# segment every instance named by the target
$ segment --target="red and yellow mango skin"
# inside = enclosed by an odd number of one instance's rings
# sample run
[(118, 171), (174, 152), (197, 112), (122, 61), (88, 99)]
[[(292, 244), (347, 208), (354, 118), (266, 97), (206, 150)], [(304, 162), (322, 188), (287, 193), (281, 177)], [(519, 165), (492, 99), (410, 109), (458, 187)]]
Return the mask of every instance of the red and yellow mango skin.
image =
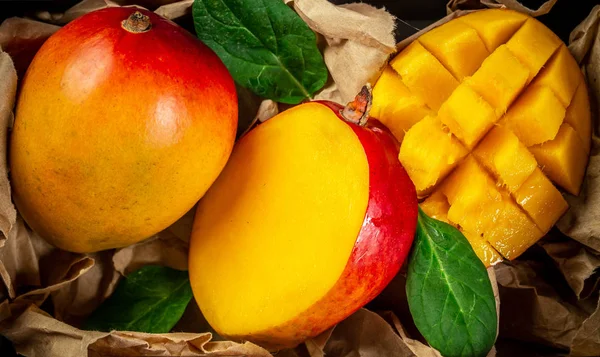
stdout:
[[(219, 312), (231, 307), (214, 305), (222, 298), (219, 291), (206, 293), (210, 289), (219, 289), (209, 283), (202, 273), (211, 263), (204, 260), (211, 255), (201, 251), (206, 248), (207, 241), (220, 239), (212, 235), (210, 224), (216, 224), (208, 216), (219, 194), (211, 195), (211, 191), (200, 203), (196, 216), (191, 242), (189, 266), (191, 284), (197, 301), (209, 323), (221, 334), (235, 340), (247, 340), (273, 350), (293, 347), (309, 338), (319, 334), (347, 317), (378, 295), (397, 273), (408, 255), (414, 236), (417, 219), (417, 200), (415, 188), (397, 158), (399, 147), (397, 141), (385, 127), (376, 120), (369, 120), (364, 127), (344, 121), (340, 115), (343, 106), (330, 102), (318, 101), (300, 105), (292, 109), (298, 121), (304, 120), (304, 115), (335, 117), (351, 128), (365, 152), (356, 155), (365, 155), (368, 163), (368, 197), (361, 223), (355, 221), (360, 228), (357, 235), (348, 238), (352, 247), (346, 259), (345, 267), (333, 285), (306, 309), (300, 309), (294, 317), (259, 330), (236, 328), (238, 332), (232, 333), (234, 321), (219, 321)], [(227, 269), (238, 269), (235, 258), (224, 256), (228, 265)], [(270, 256), (260, 257), (256, 256), (253, 264), (260, 264)], [(240, 140), (254, 140), (251, 132)], [(331, 111), (317, 110), (316, 106), (324, 106)], [(226, 190), (218, 184), (221, 176), (214, 187), (218, 190)], [(261, 237), (256, 237), (254, 244), (261, 245)], [(218, 269), (210, 273), (223, 277)], [(235, 148), (231, 163), (237, 161)], [(294, 295), (300, 298), (304, 292), (298, 291)], [(276, 117), (260, 125), (269, 125)], [(307, 146), (307, 156), (311, 155), (311, 148)], [(230, 175), (226, 167), (222, 176)], [(259, 294), (264, 293), (267, 301), (268, 293), (259, 290)], [(242, 162), (250, 162), (255, 158), (251, 157)], [(279, 284), (276, 280), (268, 284)], [(299, 252), (290, 254), (303, 254)], [(247, 238), (237, 237), (242, 240)]]
[[(237, 98), (233, 80), (220, 60), (210, 49), (177, 25), (151, 12), (132, 8), (108, 8), (87, 14), (70, 23), (50, 37), (35, 56), (23, 80), (16, 111), (16, 120), (10, 143), (10, 169), (15, 202), (21, 214), (33, 229), (55, 246), (72, 252), (91, 252), (126, 246), (147, 238), (167, 227), (193, 207), (220, 173), (232, 151), (237, 123)], [(136, 11), (149, 17), (152, 26), (146, 32), (132, 33), (120, 24)]]

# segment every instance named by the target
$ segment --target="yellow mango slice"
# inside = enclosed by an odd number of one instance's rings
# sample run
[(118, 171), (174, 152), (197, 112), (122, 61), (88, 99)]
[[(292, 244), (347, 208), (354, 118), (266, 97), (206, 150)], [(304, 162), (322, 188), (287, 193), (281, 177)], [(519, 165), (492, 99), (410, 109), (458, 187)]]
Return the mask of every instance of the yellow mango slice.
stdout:
[(447, 216), (448, 211), (450, 206), (448, 201), (446, 197), (440, 190), (434, 192), (428, 197), (419, 205), (422, 210), (430, 217), (444, 222), (449, 223)]
[(419, 42), (415, 41), (394, 58), (390, 63), (392, 67), (401, 77), (405, 85), (416, 95), (426, 103), (428, 107), (437, 112), (442, 103), (448, 98), (454, 89), (458, 86), (458, 82), (446, 68), (428, 51), (422, 46)]
[(547, 233), (558, 219), (562, 216), (569, 206), (561, 194), (546, 176), (542, 172), (538, 167), (514, 194), (516, 201), (529, 215), (542, 232)]
[(461, 231), (467, 239), (471, 245), (473, 249), (476, 254), (486, 267), (492, 266), (502, 261), (503, 259), (501, 255), (480, 235), (471, 232), (465, 231)]
[(485, 60), (480, 68), (471, 78), (467, 79), (467, 83), (490, 104), (495, 108), (498, 116), (502, 116), (518, 95), (523, 89), (529, 77), (529, 71), (508, 49), (505, 45), (502, 45)]
[(420, 196), (427, 193), (430, 188), (446, 176), (458, 163), (468, 153), (466, 149), (451, 133), (443, 129), (442, 124), (438, 118), (434, 117), (426, 117), (411, 128), (406, 134), (399, 154), (399, 158), (414, 184)]
[(586, 154), (589, 154), (591, 142), (591, 115), (589, 99), (587, 88), (584, 80), (582, 80), (575, 92), (575, 94), (568, 108), (567, 108), (564, 122), (569, 124), (577, 133), (581, 139)]
[(491, 130), (479, 146), (473, 152), (474, 156), (478, 159), (479, 163), (483, 164), (489, 171), (493, 173), (499, 184), (504, 185), (508, 188), (509, 192), (516, 192), (537, 167), (537, 163), (534, 157), (510, 130), (504, 127), (497, 126)]
[(550, 88), (546, 87), (535, 86), (527, 89), (509, 110), (503, 119), (502, 124), (510, 128), (527, 147), (538, 144), (554, 139), (565, 116), (566, 110)]
[(456, 89), (440, 109), (438, 115), (440, 119), (450, 130), (467, 148), (472, 149), (477, 143), (494, 124), (497, 119), (494, 109), (478, 94), (464, 82), (456, 88)]
[(535, 157), (543, 172), (553, 181), (570, 193), (574, 195), (578, 195), (587, 164), (588, 158), (580, 138), (573, 128), (569, 124), (563, 123), (555, 139), (529, 148)]
[(518, 31), (507, 41), (506, 45), (515, 56), (524, 64), (529, 68), (529, 73), (528, 83), (535, 77), (554, 52), (563, 42), (551, 31), (539, 21), (532, 18), (528, 18)]
[(479, 67), (483, 61), (489, 54), (484, 43), (479, 36), (476, 30), (461, 22), (457, 21), (451, 21), (426, 33), (419, 37), (418, 41), (440, 61), (457, 79), (461, 80), (466, 76), (472, 75)]
[(499, 46), (504, 43), (524, 24), (527, 19), (526, 15), (515, 11), (503, 9), (492, 9), (485, 11), (477, 11), (458, 18), (457, 20), (470, 26), (476, 30), (486, 46), (487, 50), (491, 53)]
[(373, 100), (370, 115), (379, 120), (390, 129), (396, 138), (401, 142), (404, 137), (405, 132), (416, 123), (432, 112), (419, 98), (412, 94), (402, 81), (400, 77), (390, 66), (386, 67), (373, 88)]
[(550, 60), (535, 79), (532, 85), (539, 85), (548, 87), (552, 89), (564, 107), (568, 107), (580, 82), (583, 80), (583, 75), (577, 63), (565, 45), (562, 43), (559, 49)]

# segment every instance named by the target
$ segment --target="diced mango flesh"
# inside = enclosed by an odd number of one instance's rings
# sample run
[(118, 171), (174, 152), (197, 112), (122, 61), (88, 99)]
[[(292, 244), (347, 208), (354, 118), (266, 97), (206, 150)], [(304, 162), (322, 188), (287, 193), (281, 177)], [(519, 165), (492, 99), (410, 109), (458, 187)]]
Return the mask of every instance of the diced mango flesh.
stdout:
[(556, 185), (575, 195), (581, 186), (588, 158), (592, 128), (587, 86), (578, 65), (560, 39), (538, 21), (524, 14), (504, 9), (494, 9), (474, 12), (451, 21), (423, 35), (399, 53), (390, 63), (393, 71), (387, 69), (375, 88), (374, 110), (402, 141), (399, 158), (417, 188), (423, 210), (429, 215), (458, 227), (468, 238), (480, 258), (487, 264), (498, 261), (499, 254), (508, 259), (515, 258), (547, 232), (568, 207)]
[(562, 43), (560, 39), (551, 31), (539, 21), (532, 18), (528, 18), (518, 31), (507, 41), (506, 45), (511, 52), (524, 64), (529, 68), (529, 82), (535, 77), (543, 66)]
[(438, 115), (443, 124), (447, 126), (467, 148), (472, 149), (488, 130), (493, 126), (497, 119), (493, 108), (478, 94), (465, 83), (463, 81), (452, 94), (439, 110)]
[(547, 86), (552, 89), (564, 107), (568, 107), (580, 82), (583, 81), (583, 75), (577, 63), (565, 45), (562, 43), (559, 49), (550, 60), (546, 66), (542, 70), (536, 78), (533, 85)]
[(502, 45), (485, 60), (480, 68), (471, 78), (467, 79), (467, 83), (478, 93), (496, 109), (498, 116), (503, 115), (525, 86), (529, 76), (529, 71), (508, 49), (505, 45)]
[(568, 108), (567, 108), (564, 122), (569, 124), (578, 134), (582, 142), (586, 154), (589, 154), (591, 142), (591, 115), (589, 99), (587, 88), (584, 81), (582, 81), (576, 90), (573, 98)]
[(437, 117), (426, 117), (411, 128), (404, 138), (399, 154), (399, 158), (410, 177), (415, 185), (417, 192), (420, 196), (428, 192), (427, 190), (444, 178), (458, 163), (461, 159), (467, 155), (468, 151), (453, 135), (445, 130)]
[(423, 46), (437, 58), (457, 79), (462, 80), (464, 77), (472, 75), (479, 67), (483, 61), (489, 54), (484, 43), (479, 36), (476, 30), (461, 22), (457, 21), (452, 21), (445, 26), (436, 28), (422, 35), (418, 40)]
[(422, 46), (419, 42), (415, 41), (393, 59), (390, 63), (392, 67), (401, 77), (405, 85), (416, 95), (425, 102), (430, 109), (437, 111), (441, 105), (450, 95), (454, 89), (458, 86), (458, 82), (446, 68), (428, 51)]
[(524, 24), (527, 19), (526, 15), (513, 11), (509, 11), (502, 9), (492, 9), (485, 11), (478, 11), (458, 18), (458, 21), (465, 23), (477, 31), (479, 35), (485, 44), (487, 49), (491, 53), (500, 45), (506, 43), (515, 32)]
[(527, 147), (538, 144), (554, 139), (565, 116), (566, 110), (555, 95), (552, 90), (547, 87), (537, 86), (527, 88), (525, 92), (514, 104), (502, 120), (503, 124), (510, 128)]
[(486, 267), (492, 266), (497, 263), (501, 262), (503, 259), (501, 255), (484, 239), (479, 235), (463, 230), (462, 233), (467, 239), (471, 245), (473, 249), (476, 254)]
[(538, 167), (529, 177), (514, 194), (516, 201), (531, 217), (541, 231), (545, 233), (549, 231), (554, 224), (562, 215), (567, 210), (568, 206), (562, 195), (546, 176), (542, 172)]
[(506, 258), (511, 259), (517, 256), (539, 239), (543, 234), (537, 227), (517, 205), (507, 192), (497, 186), (489, 176), (479, 165), (473, 157), (469, 156), (448, 178), (442, 185), (442, 190), (448, 199), (450, 206), (447, 217), (449, 221), (456, 223), (465, 231), (479, 235)]
[(537, 166), (535, 158), (510, 130), (504, 127), (498, 126), (489, 132), (483, 141), (473, 152), (474, 155), (482, 165), (492, 172), (499, 184), (506, 186), (510, 193), (515, 193), (533, 172)]
[(448, 220), (447, 215), (450, 205), (445, 195), (440, 191), (436, 191), (429, 196), (420, 204), (420, 208), (430, 217), (451, 224)]
[(373, 101), (370, 114), (374, 118), (378, 119), (391, 130), (398, 140), (402, 140), (406, 131), (408, 130), (416, 123), (432, 112), (419, 98), (412, 94), (402, 81), (400, 76), (389, 66), (384, 69), (373, 90)]
[(574, 195), (578, 195), (587, 164), (588, 159), (581, 140), (576, 132), (568, 123), (564, 123), (561, 127), (555, 139), (542, 144), (530, 147), (529, 149), (533, 154), (542, 170), (550, 179), (558, 184), (568, 192)]

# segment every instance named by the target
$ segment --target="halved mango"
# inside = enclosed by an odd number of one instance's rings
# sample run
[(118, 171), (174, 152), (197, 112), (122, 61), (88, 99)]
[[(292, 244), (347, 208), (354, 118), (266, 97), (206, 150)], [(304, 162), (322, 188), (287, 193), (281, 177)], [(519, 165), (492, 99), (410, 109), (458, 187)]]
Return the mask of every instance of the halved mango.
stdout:
[[(590, 107), (586, 83), (576, 62), (560, 39), (538, 21), (524, 14), (504, 9), (489, 9), (470, 13), (444, 24), (422, 36), (398, 54), (391, 63), (410, 93), (429, 107), (428, 118), (395, 135), (402, 140), (399, 157), (417, 187), (424, 211), (459, 228), (466, 235), (472, 236), (472, 245), (484, 261), (489, 262), (476, 239), (482, 239), (505, 258), (515, 258), (549, 230), (565, 210), (566, 204), (555, 184), (574, 194), (579, 191), (588, 159), (592, 131)], [(385, 118), (392, 129), (414, 121), (410, 115), (397, 111)], [(406, 91), (397, 88), (397, 98), (407, 98)], [(392, 101), (395, 96), (385, 93), (382, 97)], [(484, 52), (491, 53), (482, 60)]]

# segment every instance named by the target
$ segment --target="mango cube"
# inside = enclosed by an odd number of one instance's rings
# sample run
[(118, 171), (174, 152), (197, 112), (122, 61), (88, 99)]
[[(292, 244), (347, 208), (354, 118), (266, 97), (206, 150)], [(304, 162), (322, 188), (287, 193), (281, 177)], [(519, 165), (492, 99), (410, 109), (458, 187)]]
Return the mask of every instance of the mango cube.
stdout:
[(443, 129), (442, 123), (435, 117), (426, 117), (411, 128), (407, 133), (402, 144), (399, 155), (399, 159), (415, 185), (418, 195), (426, 194), (430, 188), (446, 176), (468, 152), (466, 148), (450, 133)]
[(448, 220), (458, 225), (466, 232), (470, 232), (481, 237), (506, 258), (513, 259), (538, 240), (543, 234), (537, 227), (517, 205), (507, 192), (496, 186), (494, 182), (480, 166), (473, 157), (469, 156), (448, 178), (444, 183), (442, 189), (448, 199), (450, 206), (448, 213)]
[(446, 68), (428, 51), (422, 46), (419, 42), (415, 41), (394, 58), (390, 63), (392, 67), (401, 77), (403, 82), (410, 90), (413, 93), (426, 103), (429, 108), (437, 112), (442, 103), (448, 98), (454, 89), (458, 86), (458, 82)]
[(528, 147), (554, 139), (565, 116), (566, 110), (552, 91), (547, 87), (534, 86), (536, 87), (529, 87), (525, 93), (517, 100), (502, 120), (502, 123), (512, 130), (523, 143)]
[(479, 235), (466, 231), (462, 231), (463, 235), (466, 237), (473, 249), (476, 254), (486, 267), (489, 267), (502, 261), (503, 259), (501, 255), (484, 239)]
[(450, 223), (447, 218), (447, 214), (450, 206), (448, 201), (445, 195), (440, 191), (435, 191), (420, 204), (420, 208), (430, 217), (447, 223)]
[(493, 126), (497, 119), (494, 109), (478, 94), (465, 83), (463, 81), (452, 94), (439, 110), (438, 115), (443, 124), (445, 124), (467, 148), (472, 149), (492, 126)]
[(535, 157), (542, 170), (548, 177), (573, 195), (578, 195), (588, 161), (582, 142), (575, 130), (569, 124), (565, 123), (561, 126), (555, 139), (529, 148)]
[(536, 78), (533, 85), (547, 86), (552, 89), (564, 107), (568, 107), (580, 82), (583, 81), (583, 75), (577, 63), (565, 45), (562, 43), (559, 49), (550, 60), (546, 66), (542, 70)]
[(519, 12), (503, 9), (492, 9), (485, 11), (477, 11), (458, 18), (457, 21), (463, 22), (476, 30), (486, 46), (487, 50), (491, 53), (499, 46), (507, 42), (510, 38), (527, 20), (527, 16)]
[(518, 190), (521, 186), (529, 177), (537, 167), (537, 163), (534, 157), (510, 130), (503, 127), (497, 126), (491, 130), (479, 146), (473, 152), (474, 156), (494, 175), (499, 184), (507, 186), (508, 191), (512, 193)]
[(578, 134), (582, 142), (586, 154), (589, 154), (591, 143), (591, 115), (589, 99), (587, 88), (584, 81), (581, 81), (569, 106), (567, 109), (564, 122), (569, 124)]
[(419, 37), (418, 41), (438, 59), (458, 80), (462, 80), (464, 77), (472, 75), (480, 66), (489, 53), (476, 30), (461, 22), (457, 21), (451, 21), (447, 25), (433, 29)]
[(525, 86), (529, 77), (529, 71), (508, 49), (505, 45), (502, 45), (487, 58), (476, 73), (471, 78), (467, 79), (467, 83), (490, 104), (495, 108), (498, 116), (503, 115)]
[(538, 167), (530, 176), (514, 194), (517, 203), (527, 212), (541, 231), (547, 233), (558, 219), (562, 216), (569, 206), (559, 191), (543, 173)]
[(522, 27), (507, 41), (506, 45), (513, 54), (524, 64), (529, 68), (529, 73), (528, 84), (535, 77), (543, 66), (563, 42), (551, 31), (539, 21), (529, 17)]
[(386, 67), (373, 88), (373, 101), (370, 115), (379, 120), (390, 129), (396, 138), (401, 142), (404, 137), (405, 132), (415, 124), (429, 114), (433, 114), (429, 108), (405, 86), (400, 77), (390, 66)]

